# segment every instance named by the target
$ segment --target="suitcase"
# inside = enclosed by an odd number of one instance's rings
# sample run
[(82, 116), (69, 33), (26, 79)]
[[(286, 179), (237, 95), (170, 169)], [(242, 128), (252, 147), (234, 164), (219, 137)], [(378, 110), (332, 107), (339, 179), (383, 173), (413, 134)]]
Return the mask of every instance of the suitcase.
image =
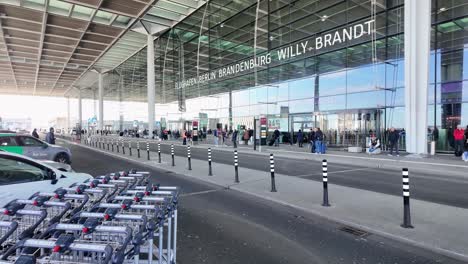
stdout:
[(327, 149), (326, 143), (324, 142), (322, 142), (321, 147), (321, 154), (325, 154)]
[(461, 150), (455, 150), (455, 156), (457, 157), (461, 157), (463, 155), (463, 151)]
[(273, 146), (273, 145), (275, 141), (274, 139), (271, 139), (268, 144), (269, 146)]

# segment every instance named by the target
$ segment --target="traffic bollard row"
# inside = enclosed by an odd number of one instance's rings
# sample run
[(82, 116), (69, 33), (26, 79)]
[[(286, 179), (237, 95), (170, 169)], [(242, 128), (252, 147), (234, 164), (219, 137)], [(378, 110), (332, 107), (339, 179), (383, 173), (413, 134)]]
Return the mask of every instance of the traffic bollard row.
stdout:
[(410, 206), (410, 201), (409, 180), (409, 172), (407, 168), (403, 168), (402, 171), (403, 194), (403, 206), (404, 210), (403, 215), (403, 223), (401, 226), (404, 228), (414, 228), (411, 223)]
[(137, 157), (140, 158), (140, 145), (138, 140), (137, 143)]
[(161, 145), (162, 144), (158, 143), (158, 163), (161, 163)]
[(212, 176), (212, 172), (211, 157), (211, 148), (208, 148), (208, 168), (209, 166), (208, 172), (208, 176)]
[(234, 150), (234, 160), (235, 176), (235, 183), (239, 183), (240, 181), (239, 182), (238, 167), (238, 154), (237, 150)]
[(270, 165), (271, 181), (271, 192), (277, 192), (276, 187), (275, 178), (275, 174), (274, 155), (272, 154), (270, 154)]
[(147, 160), (150, 160), (150, 147), (149, 142), (146, 143), (147, 151)]
[(323, 182), (323, 201), (322, 206), (328, 207), (330, 206), (328, 196), (328, 172), (327, 161), (325, 158), (322, 162), (322, 166)]
[(174, 150), (174, 146), (172, 143), (171, 145), (171, 152), (172, 162), (172, 166), (175, 166)]
[(188, 170), (192, 170), (191, 163), (191, 154), (190, 145), (187, 145), (187, 150), (188, 166)]

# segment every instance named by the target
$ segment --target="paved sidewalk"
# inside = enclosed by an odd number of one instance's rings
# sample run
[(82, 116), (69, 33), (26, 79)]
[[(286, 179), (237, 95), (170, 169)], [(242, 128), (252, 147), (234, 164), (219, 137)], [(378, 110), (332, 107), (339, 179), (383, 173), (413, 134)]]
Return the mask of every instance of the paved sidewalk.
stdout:
[(362, 229), (368, 232), (388, 237), (438, 252), (461, 260), (468, 261), (468, 210), (459, 208), (412, 199), (411, 204), (413, 229), (406, 229), (399, 226), (402, 222), (403, 202), (401, 197), (346, 187), (334, 185), (332, 179), (329, 182), (329, 190), (331, 207), (321, 207), (322, 197), (322, 183), (283, 175), (276, 174), (276, 184), (278, 192), (274, 193), (270, 192), (270, 172), (239, 168), (240, 183), (234, 183), (234, 167), (230, 165), (213, 163), (213, 176), (208, 176), (208, 161), (192, 160), (192, 170), (187, 170), (187, 158), (176, 156), (175, 161), (176, 166), (171, 166), (171, 155), (162, 154), (162, 163), (157, 163), (157, 153), (151, 152), (151, 161), (146, 160), (146, 152), (142, 152), (142, 158), (138, 159), (135, 151), (131, 158), (127, 152), (125, 156), (120, 153), (113, 153), (92, 148), (97, 151), (176, 173), (182, 175), (204, 181), (293, 207), (324, 217), (336, 222)]
[[(239, 153), (247, 153), (255, 155), (261, 155), (268, 156), (271, 152), (277, 157), (293, 159), (320, 161), (325, 158), (332, 163), (370, 167), (382, 168), (394, 170), (400, 170), (405, 167), (415, 171), (426, 172), (439, 172), (442, 176), (451, 175), (451, 174), (468, 178), (468, 163), (463, 162), (461, 159), (456, 158), (451, 155), (445, 155), (441, 154), (424, 158), (418, 158), (410, 157), (406, 154), (399, 157), (391, 157), (384, 154), (380, 155), (374, 155), (370, 156), (365, 153), (352, 153), (341, 151), (329, 151), (323, 155), (318, 155), (308, 152), (306, 147), (300, 149), (302, 151), (296, 151), (299, 147), (281, 144), (279, 148), (262, 146), (262, 152), (254, 151), (252, 146), (239, 145), (238, 148)], [(215, 146), (207, 140), (192, 146), (192, 148), (196, 148), (206, 149), (210, 147), (215, 150), (232, 152), (233, 148), (230, 146)], [(157, 142), (168, 145), (172, 144), (177, 145), (182, 145), (181, 140), (158, 141), (139, 138), (133, 138), (123, 137), (124, 140), (129, 140), (133, 142), (139, 141), (156, 143)], [(109, 136), (109, 138), (119, 138), (116, 136)]]

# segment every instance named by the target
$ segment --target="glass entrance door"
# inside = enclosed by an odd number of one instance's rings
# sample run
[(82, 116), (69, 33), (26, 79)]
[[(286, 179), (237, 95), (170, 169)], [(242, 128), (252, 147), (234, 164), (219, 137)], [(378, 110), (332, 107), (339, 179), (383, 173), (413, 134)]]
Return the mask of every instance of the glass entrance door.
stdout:
[(376, 134), (377, 137), (382, 138), (383, 128), (382, 123), (383, 113), (383, 109), (367, 109), (363, 110), (354, 110), (331, 112), (325, 112), (314, 115), (313, 113), (296, 115), (291, 115), (291, 127), (296, 134), (301, 129), (307, 136), (311, 128), (316, 127), (320, 127), (324, 134), (329, 147), (334, 147), (342, 149), (345, 149), (350, 146), (360, 146), (364, 148), (371, 134)]

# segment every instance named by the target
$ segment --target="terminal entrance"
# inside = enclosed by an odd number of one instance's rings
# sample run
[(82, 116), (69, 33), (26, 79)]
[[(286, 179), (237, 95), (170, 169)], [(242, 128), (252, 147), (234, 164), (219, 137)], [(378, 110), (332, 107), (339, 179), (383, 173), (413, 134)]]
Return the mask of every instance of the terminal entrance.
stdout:
[(315, 127), (319, 127), (323, 132), (326, 137), (327, 143), (330, 147), (345, 148), (352, 146), (358, 146), (365, 147), (367, 138), (372, 134), (376, 134), (378, 138), (382, 138), (382, 134), (385, 128), (383, 125), (383, 117), (384, 109), (361, 109), (359, 110), (355, 110), (328, 112), (301, 114), (295, 114), (290, 116), (291, 126), (292, 130), (296, 133), (301, 130), (308, 136), (311, 130)]

